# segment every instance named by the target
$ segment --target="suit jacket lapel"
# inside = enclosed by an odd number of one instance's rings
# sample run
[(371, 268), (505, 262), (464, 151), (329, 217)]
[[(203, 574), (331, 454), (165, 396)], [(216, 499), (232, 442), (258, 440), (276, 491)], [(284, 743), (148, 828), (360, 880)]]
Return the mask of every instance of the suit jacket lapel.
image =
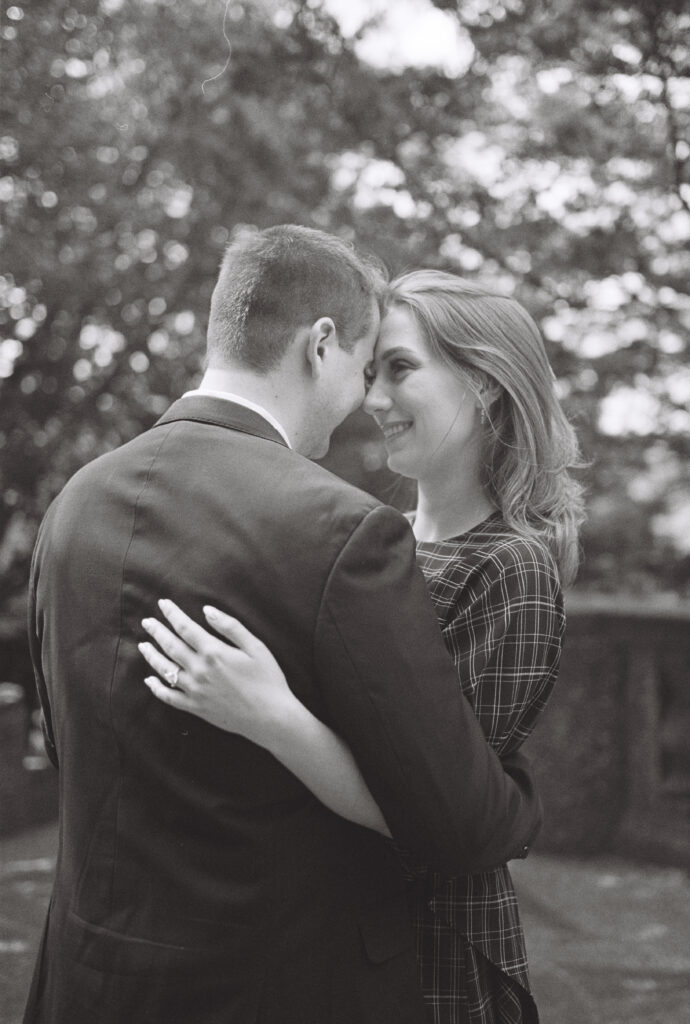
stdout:
[(272, 441), (287, 447), (284, 439), (276, 429), (259, 414), (252, 410), (229, 400), (213, 396), (196, 395), (179, 398), (154, 425), (154, 427), (181, 420), (201, 422), (236, 430)]

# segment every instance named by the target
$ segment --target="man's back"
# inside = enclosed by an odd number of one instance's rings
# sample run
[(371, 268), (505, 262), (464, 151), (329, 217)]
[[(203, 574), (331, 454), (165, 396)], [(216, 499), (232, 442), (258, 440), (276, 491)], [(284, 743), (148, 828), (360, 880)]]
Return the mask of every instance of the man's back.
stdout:
[[(477, 779), (460, 751), (457, 772), (448, 757), (433, 760), (433, 745), (448, 749), (455, 734), (456, 684), (413, 562), (411, 536), (398, 516), (289, 450), (260, 416), (222, 400), (186, 398), (147, 434), (81, 470), (54, 504), (43, 526), (34, 565), (34, 657), (43, 704), (61, 768), (61, 847), (49, 932), (25, 1021), (187, 1024), (274, 1022), (415, 1022), (424, 1020), (399, 870), (387, 841), (328, 812), (290, 773), (261, 748), (156, 702), (143, 684), (145, 668), (137, 649), (141, 618), (154, 612), (157, 597), (170, 597), (197, 619), (203, 604), (215, 604), (239, 618), (273, 650), (298, 697), (349, 741), (395, 834), (428, 856), (470, 856), (459, 804), (475, 822), (477, 805), (490, 808), (505, 799), (502, 779), (491, 781), (480, 758)], [(523, 839), (534, 829), (534, 814), (524, 813)], [(427, 677), (439, 683), (431, 701)], [(487, 836), (496, 824), (487, 812)], [(398, 636), (396, 607), (404, 625)]]
[[(352, 888), (350, 859), (369, 861), (372, 875), (392, 865), (385, 841), (332, 815), (278, 762), (258, 746), (155, 702), (143, 684), (145, 667), (135, 643), (142, 638), (141, 618), (156, 611), (156, 598), (169, 595), (195, 616), (204, 603), (216, 604), (241, 618), (273, 647), (293, 687), (317, 714), (325, 714), (314, 680), (314, 630), (329, 572), (349, 534), (375, 503), (274, 441), (245, 431), (256, 428), (271, 436), (271, 428), (240, 410), (245, 430), (186, 420), (161, 425), (83, 469), (59, 497), (46, 520), (36, 557), (36, 621), (61, 778), (61, 846), (54, 917), (67, 956), (111, 977), (113, 992), (99, 994), (96, 1020), (115, 1021), (126, 1009), (119, 972), (162, 973), (176, 998), (141, 1020), (205, 1021), (203, 1002), (215, 992), (224, 1008), (223, 1021), (263, 1019), (260, 1013), (290, 980), (275, 983), (292, 957), (306, 1017), (284, 1005), (265, 1019), (315, 1021), (328, 1012), (322, 960), (342, 926), (353, 928), (358, 895)], [(211, 418), (238, 409), (216, 400), (186, 400)], [(89, 1009), (78, 1005), (34, 1018), (59, 1021)], [(197, 988), (197, 1003), (182, 1010), (180, 1000)], [(63, 964), (61, 989), (70, 1007), (69, 979)], [(219, 975), (198, 985), (201, 965)], [(83, 980), (75, 981), (73, 993), (83, 992)]]

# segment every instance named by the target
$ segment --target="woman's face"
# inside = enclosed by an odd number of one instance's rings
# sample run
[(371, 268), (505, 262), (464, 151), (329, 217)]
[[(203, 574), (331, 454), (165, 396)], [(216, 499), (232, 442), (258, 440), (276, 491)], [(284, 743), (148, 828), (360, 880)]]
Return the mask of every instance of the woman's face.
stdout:
[(384, 317), (374, 354), (373, 379), (363, 404), (364, 410), (375, 418), (384, 435), (390, 468), (404, 476), (420, 480), (444, 472), (459, 473), (465, 467), (469, 472), (478, 470), (480, 446), (480, 410), (478, 400), (466, 384), (461, 371), (453, 369), (431, 352), (413, 314), (403, 306), (392, 306)]

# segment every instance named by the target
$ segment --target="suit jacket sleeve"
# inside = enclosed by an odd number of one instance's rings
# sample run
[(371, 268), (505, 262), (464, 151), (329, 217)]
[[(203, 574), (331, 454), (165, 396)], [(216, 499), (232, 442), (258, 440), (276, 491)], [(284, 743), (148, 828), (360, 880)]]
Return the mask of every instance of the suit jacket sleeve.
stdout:
[(57, 769), (58, 765), (57, 750), (52, 727), (52, 717), (42, 667), (40, 633), (40, 625), (38, 621), (36, 605), (36, 588), (38, 583), (39, 567), (39, 555), (40, 539), (43, 531), (41, 527), (32, 558), (29, 588), (28, 609), (28, 636), (29, 646), (38, 696), (42, 714), (42, 727), (47, 756)]
[(437, 620), (415, 557), (413, 536), (405, 519), (389, 508), (377, 507), (360, 522), (341, 551), (325, 587), (315, 637), (315, 666), (332, 724), (349, 745), (395, 839), (420, 854), (431, 867), (448, 875), (484, 870), (523, 854), (539, 828), (542, 813), (528, 774), (519, 758), (505, 770), (497, 755), (490, 749), (470, 706), (458, 685), (455, 667), (445, 648)]

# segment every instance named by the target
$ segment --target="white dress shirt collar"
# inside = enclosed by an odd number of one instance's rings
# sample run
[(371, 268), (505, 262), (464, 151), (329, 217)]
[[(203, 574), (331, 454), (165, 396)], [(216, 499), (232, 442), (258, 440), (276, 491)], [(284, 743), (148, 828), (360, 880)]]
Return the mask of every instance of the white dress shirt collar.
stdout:
[(261, 406), (239, 395), (229, 392), (211, 389), (201, 388), (197, 388), (185, 393), (182, 397), (197, 396), (206, 396), (224, 399), (235, 403), (245, 407), (257, 413), (276, 429), (281, 436), (285, 441), (288, 447), (292, 448), (287, 434), (284, 428), (274, 416)]

